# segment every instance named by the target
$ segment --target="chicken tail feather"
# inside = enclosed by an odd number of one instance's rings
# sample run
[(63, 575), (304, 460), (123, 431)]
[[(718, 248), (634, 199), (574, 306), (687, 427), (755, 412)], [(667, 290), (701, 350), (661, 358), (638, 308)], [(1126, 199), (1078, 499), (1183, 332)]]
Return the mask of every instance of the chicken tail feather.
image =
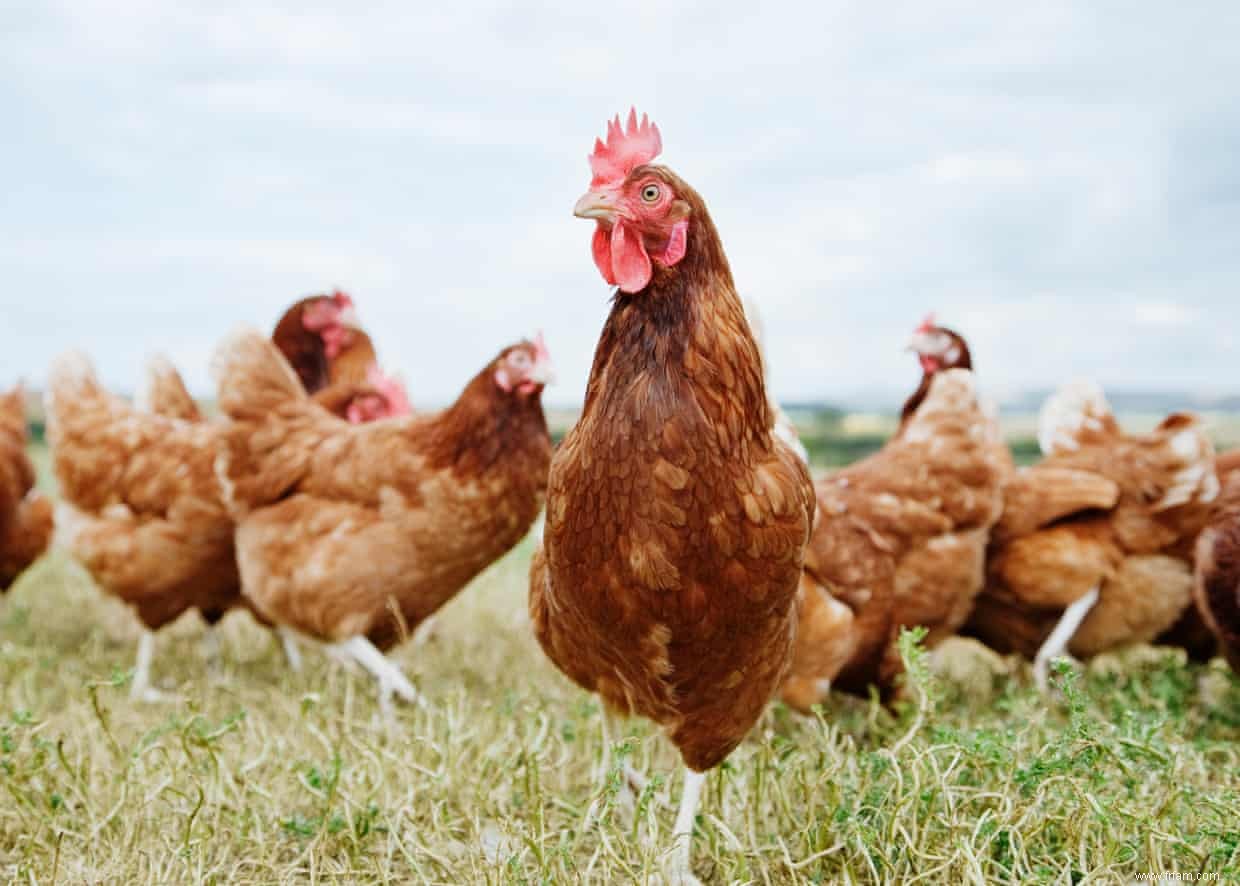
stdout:
[(272, 343), (255, 330), (243, 328), (226, 338), (216, 351), (212, 363), (212, 372), (219, 387), (219, 408), (237, 422), (258, 420), (279, 410), (282, 406), (307, 401), (307, 395), (293, 370)]
[(219, 386), (218, 404), (231, 421), (214, 467), (225, 502), (236, 517), (284, 495), (305, 474), (312, 445), (308, 437), (317, 438), (322, 420), (332, 418), (310, 400), (294, 371), (274, 345), (256, 331), (244, 328), (227, 338), (216, 351), (211, 368)]
[(198, 421), (202, 419), (202, 414), (175, 366), (163, 354), (155, 354), (147, 361), (145, 385), (135, 397), (135, 406), (142, 411), (188, 421)]

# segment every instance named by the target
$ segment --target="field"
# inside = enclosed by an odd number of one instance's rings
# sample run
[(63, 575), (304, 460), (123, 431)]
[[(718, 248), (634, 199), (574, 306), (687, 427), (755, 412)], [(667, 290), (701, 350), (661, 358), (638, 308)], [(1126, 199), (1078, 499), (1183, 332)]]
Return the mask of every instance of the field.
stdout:
[[(656, 882), (679, 788), (674, 755), (643, 722), (613, 748), (601, 747), (599, 707), (547, 664), (529, 633), (524, 606), (528, 540), (448, 605), (430, 637), (395, 654), (429, 702), (382, 716), (369, 681), (308, 648), (303, 672), (289, 672), (273, 639), (241, 613), (224, 621), (219, 666), (211, 668), (202, 648), (204, 626), (190, 616), (160, 636), (154, 678), (173, 697), (161, 704), (133, 704), (126, 693), (137, 630), (128, 612), (100, 596), (80, 570), (57, 554), (34, 567), (0, 605), (0, 881), (29, 883), (489, 883)], [(1142, 648), (1093, 661), (1081, 672), (1062, 667), (1055, 697), (1044, 701), (1031, 687), (1027, 667), (958, 643), (930, 671), (921, 651), (909, 643), (909, 701), (893, 714), (870, 702), (841, 698), (808, 720), (776, 704), (730, 762), (710, 777), (697, 827), (693, 866), (707, 883), (1129, 883), (1148, 873), (1216, 873), (1220, 882), (1240, 880), (1240, 684), (1221, 663), (1190, 667), (1173, 651)], [(632, 804), (618, 785), (622, 758), (657, 778)]]

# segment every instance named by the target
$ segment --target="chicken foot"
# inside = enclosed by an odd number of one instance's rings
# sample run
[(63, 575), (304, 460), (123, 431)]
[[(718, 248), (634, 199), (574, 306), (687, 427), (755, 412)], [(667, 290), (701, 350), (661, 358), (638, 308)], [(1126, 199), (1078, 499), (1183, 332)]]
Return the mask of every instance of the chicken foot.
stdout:
[(1050, 663), (1053, 659), (1064, 655), (1073, 636), (1099, 598), (1100, 588), (1096, 587), (1067, 607), (1058, 623), (1036, 653), (1033, 668), (1035, 682), (1040, 692), (1045, 693), (1048, 689), (1048, 676)]
[(354, 661), (377, 679), (380, 705), (386, 712), (390, 711), (393, 694), (403, 701), (425, 706), (425, 702), (417, 690), (396, 664), (389, 659), (363, 635), (332, 645), (331, 650)]

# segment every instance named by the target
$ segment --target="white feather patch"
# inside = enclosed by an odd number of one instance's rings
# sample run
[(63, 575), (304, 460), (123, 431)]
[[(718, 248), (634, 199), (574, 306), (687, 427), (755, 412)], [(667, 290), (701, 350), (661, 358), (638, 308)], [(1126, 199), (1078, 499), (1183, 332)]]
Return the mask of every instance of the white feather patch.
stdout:
[(1084, 430), (1099, 430), (1102, 426), (1102, 420), (1111, 415), (1111, 409), (1100, 386), (1090, 380), (1076, 380), (1065, 385), (1049, 397), (1043, 406), (1039, 416), (1038, 435), (1039, 447), (1044, 455), (1050, 455), (1056, 452), (1070, 452), (1080, 449), (1079, 434)]

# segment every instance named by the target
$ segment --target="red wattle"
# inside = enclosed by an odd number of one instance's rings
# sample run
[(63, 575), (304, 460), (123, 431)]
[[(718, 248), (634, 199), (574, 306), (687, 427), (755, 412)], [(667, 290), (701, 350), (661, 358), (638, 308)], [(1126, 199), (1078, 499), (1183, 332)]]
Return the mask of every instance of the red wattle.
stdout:
[(622, 291), (632, 294), (640, 291), (648, 284), (652, 275), (651, 262), (640, 235), (629, 228), (627, 224), (620, 222), (613, 226), (610, 246), (612, 270), (617, 284)]
[(671, 267), (678, 263), (685, 255), (687, 248), (687, 239), (688, 219), (682, 219), (674, 224), (668, 243), (663, 253), (659, 258), (659, 263), (666, 267)]

